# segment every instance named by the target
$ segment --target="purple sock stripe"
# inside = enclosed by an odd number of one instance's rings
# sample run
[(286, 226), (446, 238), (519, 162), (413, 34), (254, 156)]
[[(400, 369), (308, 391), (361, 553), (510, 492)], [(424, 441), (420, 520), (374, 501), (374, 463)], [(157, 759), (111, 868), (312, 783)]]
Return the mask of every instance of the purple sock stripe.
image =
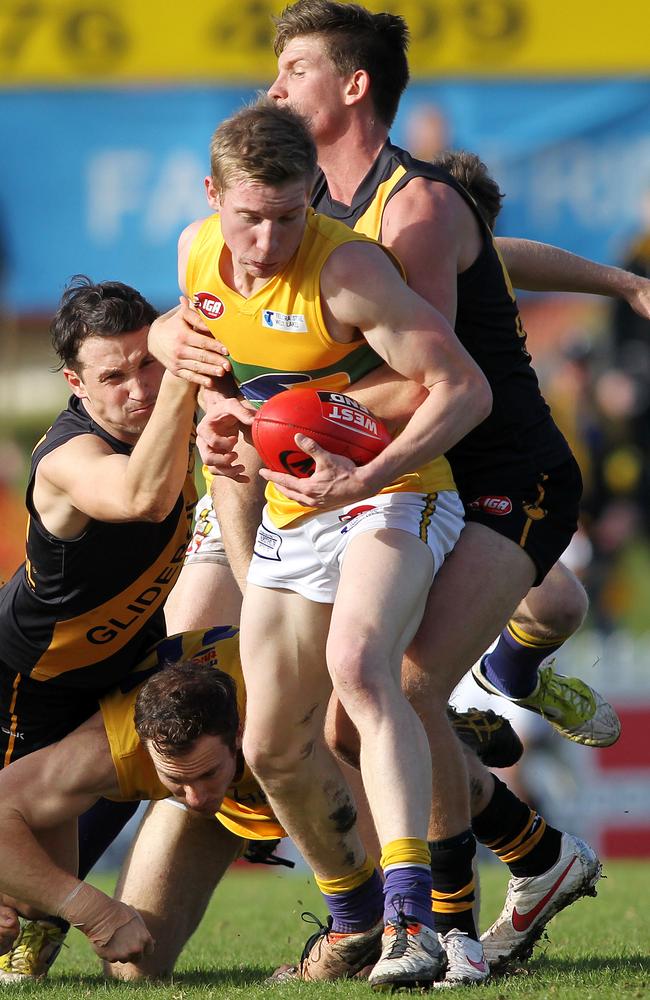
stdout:
[(431, 907), (432, 876), (430, 869), (418, 867), (392, 867), (386, 873), (384, 888), (384, 922), (395, 919), (400, 910), (406, 917), (433, 929), (434, 919)]
[(333, 920), (332, 929), (335, 933), (356, 933), (368, 930), (376, 924), (382, 916), (383, 902), (383, 884), (379, 873), (376, 869), (371, 877), (361, 885), (352, 890), (333, 894), (322, 894)]
[(494, 650), (483, 657), (482, 670), (488, 681), (506, 695), (513, 698), (523, 698), (531, 694), (537, 684), (538, 666), (562, 644), (533, 648), (525, 647), (515, 639), (506, 628), (502, 632)]

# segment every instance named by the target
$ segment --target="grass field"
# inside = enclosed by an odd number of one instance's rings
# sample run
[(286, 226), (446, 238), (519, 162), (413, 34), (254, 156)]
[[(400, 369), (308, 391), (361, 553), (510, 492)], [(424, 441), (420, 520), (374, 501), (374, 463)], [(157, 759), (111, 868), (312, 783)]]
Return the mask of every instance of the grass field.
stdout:
[[(7, 987), (7, 996), (44, 995), (50, 1000), (84, 1000), (93, 997), (175, 1000), (222, 998), (245, 1000), (298, 997), (302, 1000), (370, 997), (370, 988), (364, 983), (307, 984), (291, 983), (274, 987), (264, 986), (264, 979), (277, 964), (296, 959), (310, 930), (299, 918), (304, 909), (323, 914), (317, 891), (307, 877), (243, 866), (231, 872), (217, 892), (205, 920), (180, 959), (174, 981), (163, 985), (106, 983), (88, 943), (77, 931), (70, 932), (69, 943), (45, 983)], [(551, 922), (548, 940), (537, 949), (525, 972), (471, 990), (471, 996), (490, 998), (565, 998), (573, 1000), (650, 998), (650, 861), (643, 863), (609, 862), (605, 867), (607, 879), (600, 882), (598, 898), (579, 901)], [(505, 894), (506, 870), (490, 865), (482, 870), (483, 927), (488, 925), (498, 912)], [(110, 880), (97, 881), (105, 889), (110, 889)]]

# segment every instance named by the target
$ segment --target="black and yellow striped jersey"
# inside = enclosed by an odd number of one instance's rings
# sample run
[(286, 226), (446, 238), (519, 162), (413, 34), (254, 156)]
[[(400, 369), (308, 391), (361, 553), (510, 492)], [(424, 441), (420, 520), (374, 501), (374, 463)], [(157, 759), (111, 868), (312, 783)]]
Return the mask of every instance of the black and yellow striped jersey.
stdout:
[[(482, 233), (482, 249), (474, 264), (458, 275), (455, 331), (459, 339), (483, 371), (491, 385), (494, 399), (492, 414), (447, 453), (460, 494), (476, 491), (478, 480), (498, 474), (502, 479), (557, 466), (570, 455), (568, 445), (551, 418), (550, 411), (542, 396), (526, 345), (526, 337), (508, 274), (495, 246), (491, 232), (481, 217), (472, 196), (445, 171), (427, 162), (416, 160), (407, 152), (388, 141), (355, 194), (351, 205), (347, 206), (331, 198), (324, 175), (319, 175), (311, 202), (317, 211), (342, 221), (355, 230), (381, 240), (383, 213), (391, 198), (414, 178), (421, 177), (452, 186), (474, 211)], [(431, 268), (437, 265), (432, 257)]]
[(80, 434), (99, 435), (116, 453), (128, 455), (132, 447), (112, 437), (91, 419), (82, 402), (74, 395), (33, 451), (26, 501), (29, 515), (25, 561), (0, 592), (0, 665), (13, 673), (68, 688), (104, 692), (141, 660), (146, 650), (165, 634), (163, 604), (180, 572), (190, 533), (196, 494), (193, 476), (193, 445), (188, 456), (188, 475), (172, 511), (162, 523), (137, 522), (107, 523), (92, 520), (80, 536), (66, 541), (52, 535), (42, 524), (32, 498), (36, 470), (43, 457)]

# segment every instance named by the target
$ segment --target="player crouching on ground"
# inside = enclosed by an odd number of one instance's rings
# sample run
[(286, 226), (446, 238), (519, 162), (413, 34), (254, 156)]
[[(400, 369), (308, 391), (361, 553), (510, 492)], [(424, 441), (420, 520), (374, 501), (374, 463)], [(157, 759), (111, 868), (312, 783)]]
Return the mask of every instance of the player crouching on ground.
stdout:
[[(101, 701), (101, 711), (58, 743), (27, 756), (0, 774), (0, 836), (3, 846), (0, 868), (0, 888), (6, 905), (0, 909), (0, 945), (10, 946), (16, 923), (12, 909), (33, 919), (43, 914), (55, 914), (84, 931), (97, 954), (107, 962), (142, 963), (134, 969), (126, 965), (125, 976), (171, 974), (176, 955), (154, 955), (155, 941), (137, 910), (117, 899), (113, 899), (76, 877), (77, 818), (101, 796), (112, 799), (161, 799), (170, 795), (203, 816), (216, 815), (224, 830), (217, 849), (222, 872), (243, 853), (248, 839), (275, 841), (284, 834), (242, 758), (240, 721), (245, 707), (236, 629), (223, 627), (163, 639), (130, 678)], [(174, 658), (179, 661), (161, 671), (159, 666)]]

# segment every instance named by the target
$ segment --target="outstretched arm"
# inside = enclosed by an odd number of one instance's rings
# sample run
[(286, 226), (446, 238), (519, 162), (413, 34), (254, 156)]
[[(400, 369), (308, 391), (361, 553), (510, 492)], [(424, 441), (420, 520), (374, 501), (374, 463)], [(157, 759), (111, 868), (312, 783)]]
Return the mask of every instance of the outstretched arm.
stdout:
[(153, 943), (139, 915), (133, 909), (115, 901), (83, 882), (51, 857), (46, 848), (48, 832), (54, 837), (67, 825), (76, 836), (76, 828), (69, 823), (84, 812), (102, 795), (119, 796), (119, 788), (102, 720), (99, 713), (59, 743), (28, 755), (0, 773), (0, 841), (3, 847), (0, 857), (0, 892), (25, 902), (45, 913), (58, 914), (85, 932), (99, 955), (112, 961), (127, 961), (152, 948)]
[(513, 285), (517, 288), (534, 291), (559, 291), (588, 293), (624, 299), (642, 317), (650, 320), (650, 280), (618, 267), (601, 264), (579, 256), (563, 249), (542, 243), (506, 237), (497, 237), (495, 242), (508, 271)]

